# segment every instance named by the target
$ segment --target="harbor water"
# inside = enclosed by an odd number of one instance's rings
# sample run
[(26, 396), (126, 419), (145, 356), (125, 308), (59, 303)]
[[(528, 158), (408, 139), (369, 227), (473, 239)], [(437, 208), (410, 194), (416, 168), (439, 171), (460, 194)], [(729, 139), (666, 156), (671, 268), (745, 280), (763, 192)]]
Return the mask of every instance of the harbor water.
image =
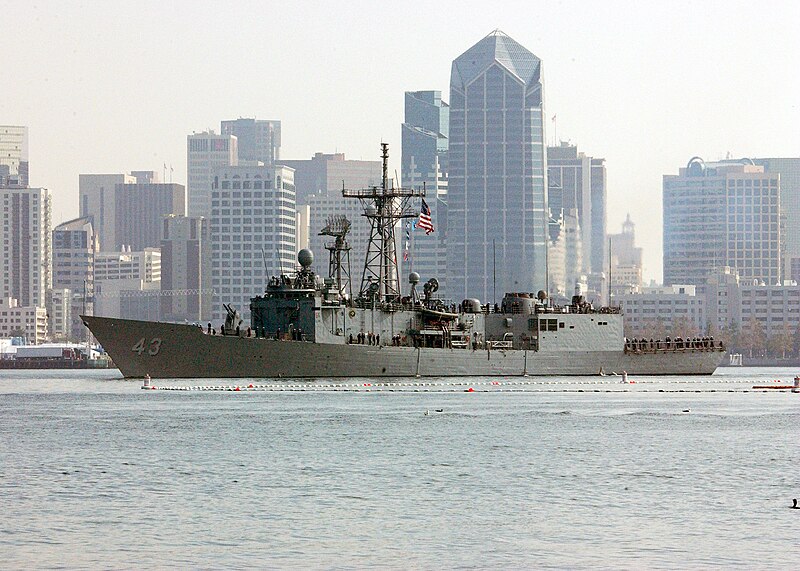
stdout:
[[(117, 371), (0, 371), (0, 559), (2, 568), (223, 568), (316, 569), (703, 568), (712, 566), (797, 569), (800, 510), (790, 509), (792, 498), (800, 498), (800, 394), (751, 388), (756, 385), (791, 384), (795, 369), (720, 368), (714, 376), (690, 378), (614, 378), (445, 379), (414, 383), (402, 380), (374, 383), (364, 379), (305, 381), (250, 380), (238, 382), (270, 385), (261, 391), (141, 391), (141, 381), (123, 381)], [(231, 380), (152, 381), (155, 386), (231, 385)]]

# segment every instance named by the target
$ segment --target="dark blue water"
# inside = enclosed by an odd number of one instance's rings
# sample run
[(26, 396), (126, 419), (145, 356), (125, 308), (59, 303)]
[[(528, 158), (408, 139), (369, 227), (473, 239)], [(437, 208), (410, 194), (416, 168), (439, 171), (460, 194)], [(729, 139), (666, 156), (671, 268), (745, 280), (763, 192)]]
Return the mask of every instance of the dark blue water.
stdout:
[(745, 391), (756, 384), (791, 380), (794, 370), (727, 369), (715, 376), (680, 384), (661, 379), (639, 379), (635, 385), (592, 385), (596, 378), (569, 385), (482, 386), (487, 390), (467, 393), (443, 384), (424, 394), (410, 389), (357, 391), (181, 392), (141, 391), (138, 382), (119, 380), (116, 372), (2, 372), (0, 384), (0, 568), (60, 567), (109, 568), (203, 567), (448, 569), (453, 568), (692, 568), (716, 566), (748, 568), (796, 568), (800, 562), (797, 544), (800, 511), (787, 508), (800, 495), (800, 394)]

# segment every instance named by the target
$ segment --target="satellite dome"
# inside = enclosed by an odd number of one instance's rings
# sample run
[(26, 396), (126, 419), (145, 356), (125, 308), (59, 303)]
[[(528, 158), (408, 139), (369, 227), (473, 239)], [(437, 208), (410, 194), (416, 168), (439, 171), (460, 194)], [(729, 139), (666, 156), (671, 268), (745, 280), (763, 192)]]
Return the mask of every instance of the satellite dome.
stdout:
[(365, 207), (365, 211), (366, 215), (370, 216), (374, 216), (377, 214), (377, 210), (375, 206), (372, 204), (370, 204)]
[(420, 282), (420, 275), (416, 272), (411, 272), (409, 275), (409, 283), (414, 284), (416, 284)]
[(303, 268), (309, 268), (313, 262), (314, 258), (313, 252), (309, 249), (303, 248), (305, 249), (300, 250), (298, 254), (298, 261)]
[(546, 292), (543, 290), (539, 290), (537, 294), (537, 298), (541, 301), (542, 301), (546, 300), (548, 296)]

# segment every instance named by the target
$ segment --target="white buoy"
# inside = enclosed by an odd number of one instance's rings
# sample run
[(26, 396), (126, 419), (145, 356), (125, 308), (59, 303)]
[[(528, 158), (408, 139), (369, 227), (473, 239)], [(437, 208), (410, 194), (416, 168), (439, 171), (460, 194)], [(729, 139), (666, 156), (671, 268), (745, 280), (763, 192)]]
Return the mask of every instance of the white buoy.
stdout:
[(627, 371), (623, 371), (622, 374), (622, 383), (628, 383)]
[(146, 374), (143, 381), (143, 385), (142, 388), (144, 389), (148, 389), (150, 388), (150, 384), (151, 378), (149, 374)]
[(800, 376), (795, 376), (794, 381), (793, 387), (791, 391), (793, 393), (800, 393)]

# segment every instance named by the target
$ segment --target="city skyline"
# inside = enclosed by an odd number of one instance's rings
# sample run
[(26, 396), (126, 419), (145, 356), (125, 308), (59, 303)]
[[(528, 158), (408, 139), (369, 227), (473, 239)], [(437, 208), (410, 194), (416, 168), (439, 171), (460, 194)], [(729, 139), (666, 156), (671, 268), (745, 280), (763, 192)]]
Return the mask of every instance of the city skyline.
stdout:
[[(711, 161), (731, 156), (791, 157), (800, 155), (800, 133), (795, 132), (800, 113), (792, 95), (800, 84), (789, 57), (800, 45), (793, 31), (800, 9), (783, 2), (760, 12), (743, 3), (675, 4), (654, 7), (613, 2), (584, 6), (507, 3), (500, 9), (443, 4), (435, 10), (455, 26), (441, 27), (437, 18), (411, 23), (402, 18), (401, 8), (355, 4), (342, 9), (301, 3), (279, 6), (283, 25), (265, 34), (258, 24), (239, 17), (242, 12), (263, 12), (262, 5), (243, 3), (237, 11), (178, 3), (166, 7), (153, 3), (48, 6), (47, 10), (9, 2), (3, 12), (26, 25), (8, 29), (9, 59), (16, 62), (15, 85), (0, 103), (0, 124), (29, 126), (30, 186), (52, 190), (54, 225), (78, 216), (78, 173), (126, 172), (131, 168), (161, 170), (163, 163), (174, 168), (173, 182), (186, 184), (186, 134), (218, 127), (217, 121), (245, 117), (282, 121), (281, 158), (302, 160), (318, 152), (344, 152), (352, 159), (377, 160), (376, 142), (390, 142), (391, 172), (399, 171), (404, 92), (424, 89), (447, 91), (450, 63), (463, 49), (498, 27), (545, 61), (546, 143), (569, 140), (591, 155), (605, 157), (608, 170), (608, 224), (614, 228), (628, 211), (643, 231), (636, 238), (644, 250), (644, 280), (661, 278), (661, 178), (696, 154)], [(225, 34), (197, 35), (196, 30), (235, 26), (242, 42), (231, 42)], [(686, 13), (724, 14), (726, 26), (710, 26), (708, 18), (688, 18)], [(265, 65), (289, 81), (274, 82), (272, 74), (255, 74), (255, 67)], [(385, 27), (370, 25), (375, 18), (399, 23), (387, 34)], [(140, 29), (149, 29), (147, 45), (137, 37)], [(769, 43), (753, 30), (769, 29)], [(332, 22), (338, 30), (350, 33), (329, 34)]]

